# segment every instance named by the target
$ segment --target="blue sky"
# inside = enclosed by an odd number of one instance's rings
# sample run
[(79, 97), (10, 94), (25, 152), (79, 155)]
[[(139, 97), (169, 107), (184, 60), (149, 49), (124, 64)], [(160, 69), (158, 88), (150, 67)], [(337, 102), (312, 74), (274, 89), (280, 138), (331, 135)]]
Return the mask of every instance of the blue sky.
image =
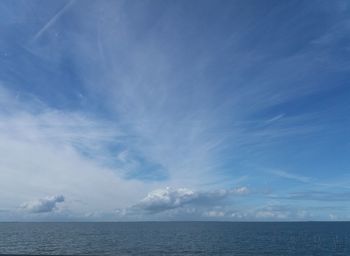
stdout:
[(0, 220), (223, 220), (238, 221), (261, 220), (350, 220), (350, 209), (347, 205), (350, 197), (350, 86), (350, 4), (346, 1), (159, 1), (148, 1), (0, 1)]

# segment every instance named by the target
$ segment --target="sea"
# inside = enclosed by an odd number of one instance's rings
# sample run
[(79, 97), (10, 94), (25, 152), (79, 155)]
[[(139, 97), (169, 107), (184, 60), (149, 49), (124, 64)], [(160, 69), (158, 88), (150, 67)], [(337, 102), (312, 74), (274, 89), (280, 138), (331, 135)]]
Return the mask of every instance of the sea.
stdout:
[(321, 256), (350, 255), (350, 222), (236, 222), (131, 222), (65, 223), (0, 223), (0, 255), (126, 255), (150, 255), (154, 256), (163, 255), (215, 255), (246, 256)]

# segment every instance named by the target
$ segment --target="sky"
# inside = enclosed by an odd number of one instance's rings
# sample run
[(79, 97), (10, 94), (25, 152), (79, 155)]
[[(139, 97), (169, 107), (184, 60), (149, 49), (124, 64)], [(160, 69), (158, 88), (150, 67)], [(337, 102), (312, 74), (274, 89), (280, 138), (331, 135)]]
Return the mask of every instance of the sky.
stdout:
[(233, 0), (227, 1), (183, 0), (103, 1), (47, 1), (3, 0), (0, 4), (0, 221), (137, 221), (160, 220), (277, 221), (350, 220), (350, 2), (343, 0), (325, 1)]

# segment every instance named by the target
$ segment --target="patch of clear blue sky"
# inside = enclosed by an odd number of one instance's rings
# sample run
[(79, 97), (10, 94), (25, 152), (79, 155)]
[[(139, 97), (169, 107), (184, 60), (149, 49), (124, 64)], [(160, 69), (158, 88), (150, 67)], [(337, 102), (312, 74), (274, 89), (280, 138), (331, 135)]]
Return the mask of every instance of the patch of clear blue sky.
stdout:
[[(239, 138), (227, 137), (217, 156), (217, 172), (230, 178), (247, 175), (254, 178), (249, 182), (257, 186), (272, 186), (283, 192), (286, 184), (294, 185), (298, 180), (266, 174), (273, 168), (309, 177), (316, 181), (327, 179), (337, 182), (350, 172), (349, 158), (350, 152), (349, 114), (350, 90), (349, 6), (346, 1), (161, 1), (0, 1), (0, 79), (4, 86), (20, 94), (32, 94), (49, 106), (64, 111), (77, 110), (118, 123), (119, 113), (109, 106), (107, 86), (116, 82), (110, 76), (134, 78), (138, 76), (137, 70), (144, 72), (145, 83), (165, 83), (172, 95), (164, 109), (173, 120), (187, 112), (198, 113), (202, 110), (215, 109), (210, 113), (219, 124), (212, 126), (212, 133), (230, 133), (232, 129), (239, 130)], [(147, 159), (143, 154), (134, 153), (138, 171), (131, 176), (145, 180), (151, 168), (162, 169), (162, 165)], [(135, 48), (139, 56), (146, 50), (141, 63), (146, 69), (134, 68)], [(118, 144), (106, 147), (106, 154), (115, 154), (121, 146)], [(155, 179), (167, 179), (166, 171), (161, 171)], [(91, 55), (82, 54), (81, 45), (91, 50)], [(147, 74), (154, 64), (159, 70)], [(164, 71), (158, 64), (164, 62), (167, 66)], [(158, 97), (156, 88), (154, 98)], [(152, 112), (152, 108), (144, 110)]]

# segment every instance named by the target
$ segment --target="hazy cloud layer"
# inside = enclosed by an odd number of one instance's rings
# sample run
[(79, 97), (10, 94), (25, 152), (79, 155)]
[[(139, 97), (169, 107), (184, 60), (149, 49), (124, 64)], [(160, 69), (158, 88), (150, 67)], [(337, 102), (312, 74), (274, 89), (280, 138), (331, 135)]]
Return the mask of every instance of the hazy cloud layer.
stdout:
[[(21, 203), (29, 201), (39, 195), (51, 194), (52, 195), (62, 194), (71, 199), (63, 204), (79, 217), (89, 211), (96, 209), (109, 212), (116, 207), (125, 207), (130, 204), (130, 200), (136, 202), (137, 198), (148, 191), (150, 185), (135, 181), (122, 179), (128, 171), (115, 166), (114, 162), (119, 160), (107, 149), (112, 143), (116, 144), (124, 136), (122, 132), (109, 122), (95, 117), (90, 116), (78, 111), (61, 111), (49, 107), (34, 96), (17, 95), (6, 89), (0, 85), (0, 150), (1, 154), (0, 163), (0, 186), (2, 190), (0, 194), (0, 200), (2, 207), (14, 212)], [(128, 198), (124, 198), (127, 193)], [(112, 200), (116, 204), (111, 204)]]

